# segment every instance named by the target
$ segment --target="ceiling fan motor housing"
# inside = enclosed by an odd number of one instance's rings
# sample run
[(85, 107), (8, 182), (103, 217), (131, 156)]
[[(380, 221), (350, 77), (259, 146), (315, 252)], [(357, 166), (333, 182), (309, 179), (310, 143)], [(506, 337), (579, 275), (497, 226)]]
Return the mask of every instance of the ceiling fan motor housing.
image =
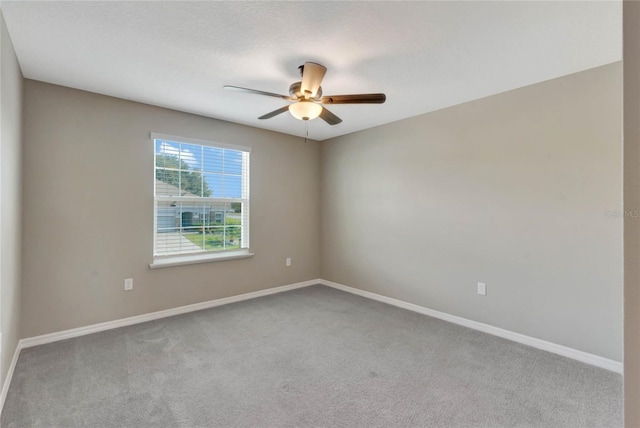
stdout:
[[(301, 87), (302, 82), (298, 81), (290, 85), (289, 89), (289, 93), (291, 97), (298, 100), (305, 99), (304, 93), (302, 92)], [(315, 100), (319, 100), (322, 96), (322, 88), (319, 86), (315, 97), (309, 99)]]

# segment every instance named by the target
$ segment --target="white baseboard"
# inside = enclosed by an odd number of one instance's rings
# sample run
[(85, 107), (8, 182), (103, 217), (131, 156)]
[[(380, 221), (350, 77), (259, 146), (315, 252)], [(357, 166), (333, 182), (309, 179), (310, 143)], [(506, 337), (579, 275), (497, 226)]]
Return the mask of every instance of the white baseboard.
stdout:
[(618, 373), (623, 373), (623, 363), (564, 346), (489, 325), (438, 311), (377, 294), (330, 281), (324, 280), (319, 280), (320, 284), (378, 301), (460, 325), (519, 343), (566, 357), (588, 364)]
[(319, 284), (321, 280), (317, 279), (266, 289), (248, 293), (179, 307), (102, 323), (62, 331), (19, 340), (15, 350), (13, 358), (0, 393), (0, 415), (1, 415), (15, 368), (22, 349), (99, 332), (182, 314), (260, 297), (314, 285)]
[(228, 304), (296, 289), (318, 284), (323, 285), (402, 308), (467, 327), (519, 343), (550, 352), (582, 362), (618, 373), (623, 373), (623, 364), (620, 362), (507, 330), (395, 299), (330, 281), (319, 279), (306, 281), (234, 296), (194, 304), (151, 313), (38, 336), (22, 339), (18, 343), (10, 368), (3, 385), (0, 397), (0, 414), (2, 409), (11, 380), (21, 349), (122, 327)]
[(57, 332), (23, 339), (19, 341), (20, 348), (25, 348), (49, 343), (90, 334), (168, 317), (210, 308), (269, 295), (313, 285), (320, 284), (321, 280), (316, 279), (267, 289), (219, 299), (193, 304), (126, 318)]
[(0, 394), (0, 416), (1, 416), (4, 405), (7, 395), (9, 387), (10, 386), (15, 369), (22, 347), (19, 341), (16, 347), (12, 360), (2, 386)]
[(490, 334), (509, 340), (553, 353), (618, 373), (623, 373), (623, 363), (581, 351), (489, 325), (434, 310), (330, 281), (320, 279), (316, 279), (287, 285), (229, 297), (194, 304), (151, 313), (38, 336), (19, 340), (17, 345), (7, 374), (4, 380), (0, 394), (0, 415), (1, 415), (14, 372), (21, 350), (25, 348), (49, 343), (108, 330), (219, 306), (319, 284), (385, 303)]

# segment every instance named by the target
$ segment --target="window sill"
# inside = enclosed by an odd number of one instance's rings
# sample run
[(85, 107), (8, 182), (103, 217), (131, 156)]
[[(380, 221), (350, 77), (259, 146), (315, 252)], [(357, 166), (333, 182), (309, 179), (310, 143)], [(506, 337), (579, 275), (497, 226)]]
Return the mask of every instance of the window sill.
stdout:
[(149, 268), (154, 269), (161, 268), (184, 265), (204, 263), (228, 260), (238, 259), (251, 257), (255, 254), (246, 250), (242, 251), (236, 251), (214, 254), (208, 253), (204, 254), (188, 255), (163, 258), (156, 258), (149, 266)]

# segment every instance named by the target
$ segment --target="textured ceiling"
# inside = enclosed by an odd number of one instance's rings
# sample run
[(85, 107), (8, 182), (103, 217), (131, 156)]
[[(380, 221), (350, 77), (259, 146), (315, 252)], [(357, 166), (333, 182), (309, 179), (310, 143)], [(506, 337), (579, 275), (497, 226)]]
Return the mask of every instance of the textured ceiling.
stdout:
[(198, 114), (300, 136), (304, 135), (304, 124), (286, 113), (269, 120), (256, 120), (259, 116), (286, 104), (285, 100), (224, 90), (223, 85), (227, 84), (286, 94), (290, 84), (300, 78), (296, 67), (309, 59), (323, 64), (329, 69), (322, 85), (325, 95), (376, 92), (385, 92), (388, 101), (381, 105), (339, 105), (328, 107), (344, 121), (333, 127), (319, 119), (309, 122), (309, 137), (319, 140), (341, 135), (621, 60), (621, 1), (493, 2), (171, 2), (141, 1), (133, 2), (1, 1), (1, 7), (25, 77), (61, 85)]

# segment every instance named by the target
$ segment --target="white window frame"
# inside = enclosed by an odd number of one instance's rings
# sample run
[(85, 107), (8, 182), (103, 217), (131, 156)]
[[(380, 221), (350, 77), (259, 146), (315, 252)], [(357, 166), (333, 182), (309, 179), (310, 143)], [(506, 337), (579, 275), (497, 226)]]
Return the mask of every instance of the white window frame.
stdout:
[[(173, 266), (227, 260), (250, 257), (254, 255), (250, 250), (249, 244), (250, 194), (250, 157), (251, 147), (227, 144), (204, 140), (151, 132), (150, 137), (154, 153), (153, 181), (154, 185), (153, 194), (153, 262), (148, 266), (152, 269)], [(247, 185), (242, 187), (242, 194), (240, 199), (201, 197), (163, 196), (156, 195), (155, 183), (156, 183), (155, 140), (165, 140), (174, 142), (234, 150), (243, 152), (242, 175)], [(194, 253), (186, 253), (166, 255), (156, 255), (157, 223), (157, 202), (170, 200), (183, 203), (194, 202), (208, 202), (217, 203), (242, 202), (241, 236), (242, 248), (231, 250), (213, 250)]]

